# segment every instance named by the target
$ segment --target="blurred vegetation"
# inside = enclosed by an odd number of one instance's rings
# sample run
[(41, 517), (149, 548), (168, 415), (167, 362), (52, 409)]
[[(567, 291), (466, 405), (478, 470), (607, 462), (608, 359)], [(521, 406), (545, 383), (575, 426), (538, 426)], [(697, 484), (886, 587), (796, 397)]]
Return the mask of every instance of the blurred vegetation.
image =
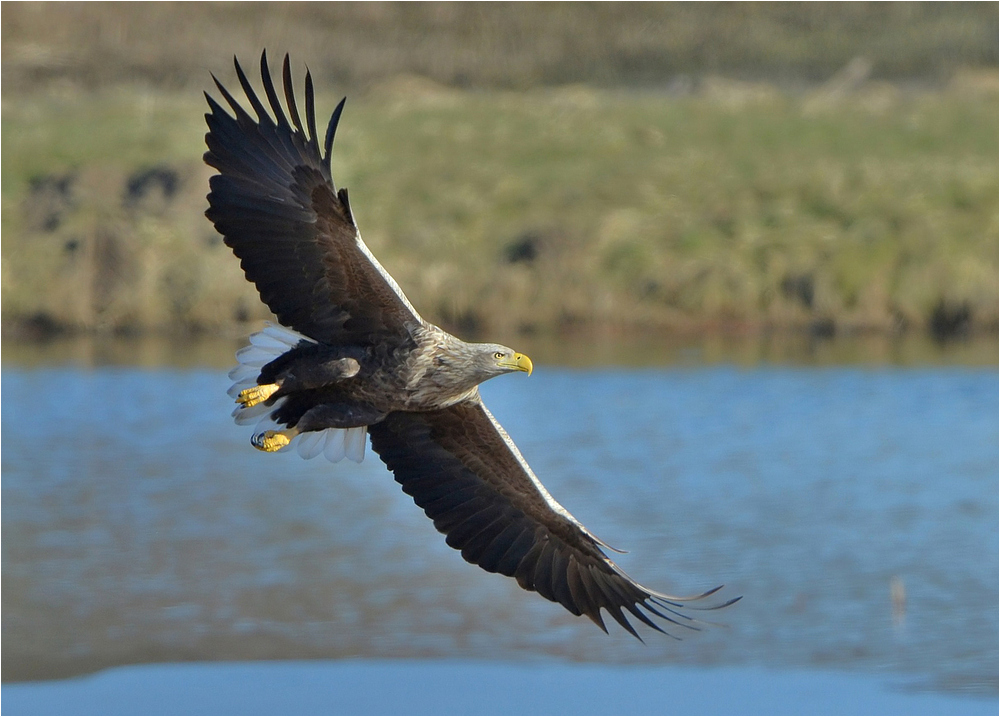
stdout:
[(801, 329), (820, 337), (843, 331), (899, 332), (918, 328), (943, 338), (998, 327), (997, 6), (993, 4), (566, 5), (76, 4), (5, 4), (3, 22), (2, 312), (4, 330), (197, 330), (235, 333), (268, 315), (203, 213), (210, 169), (201, 164), (208, 71), (233, 86), (232, 52), (253, 68), (263, 45), (276, 57), (291, 47), (296, 69), (308, 61), (319, 88), (318, 111), (326, 117), (344, 89), (352, 91), (333, 157), (337, 184), (348, 186), (364, 238), (426, 317), (470, 336), (658, 327), (683, 332)]
[(3, 6), (3, 92), (33, 91), (53, 83), (92, 88), (122, 82), (174, 88), (204, 87), (207, 71), (221, 72), (234, 55), (256, 57), (264, 45), (276, 53), (291, 49), (301, 62), (308, 61), (320, 83), (354, 93), (399, 73), (416, 74), (453, 87), (517, 89), (582, 82), (592, 86), (662, 88), (708, 74), (797, 85), (823, 82), (857, 56), (870, 60), (874, 79), (944, 84), (959, 68), (997, 65), (998, 10), (995, 3), (229, 3), (86, 3), (11, 3)]

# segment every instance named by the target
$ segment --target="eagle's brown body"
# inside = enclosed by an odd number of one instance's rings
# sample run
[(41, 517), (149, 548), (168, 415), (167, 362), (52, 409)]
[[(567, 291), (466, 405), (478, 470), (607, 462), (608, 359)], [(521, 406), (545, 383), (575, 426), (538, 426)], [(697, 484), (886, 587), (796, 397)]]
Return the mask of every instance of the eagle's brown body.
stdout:
[[(282, 398), (286, 399), (273, 416), (277, 423), (305, 432), (333, 428), (348, 428), (376, 424), (393, 411), (432, 411), (445, 408), (476, 396), (478, 384), (491, 377), (488, 372), (469, 371), (470, 361), (484, 345), (466, 343), (431, 324), (414, 328), (412, 336), (398, 345), (338, 346), (315, 343), (303, 343), (262, 367), (257, 383), (280, 386), (268, 399), (273, 404)], [(490, 351), (502, 348), (495, 345), (486, 345)]]

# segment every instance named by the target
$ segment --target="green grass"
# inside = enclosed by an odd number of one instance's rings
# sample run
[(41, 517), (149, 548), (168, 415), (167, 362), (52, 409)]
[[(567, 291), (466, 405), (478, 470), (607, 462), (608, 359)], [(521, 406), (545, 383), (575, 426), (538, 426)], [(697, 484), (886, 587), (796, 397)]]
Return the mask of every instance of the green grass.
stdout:
[[(998, 297), (998, 194), (996, 93), (906, 92), (879, 84), (837, 99), (736, 86), (684, 97), (574, 87), (518, 93), (470, 93), (398, 82), (349, 102), (334, 149), (334, 177), (349, 190), (364, 238), (426, 317), (472, 333), (550, 332), (590, 326), (665, 327), (685, 331), (823, 327), (883, 331), (926, 327), (935, 310), (969, 311), (970, 327), (996, 330)], [(204, 108), (194, 93), (116, 91), (19, 98), (3, 104), (3, 317), (5, 326), (41, 315), (57, 325), (90, 329), (194, 327), (215, 330), (266, 316), (240, 275), (238, 265), (202, 215), (209, 171), (201, 165)], [(122, 189), (137, 169), (165, 164), (182, 180), (176, 196), (124, 207)], [(42, 201), (31, 181), (70, 172), (76, 177), (68, 205), (57, 207), (59, 226), (46, 228), (35, 216)], [(322, 91), (319, 106), (326, 113), (340, 96)], [(530, 260), (511, 262), (518, 246), (535, 251)]]

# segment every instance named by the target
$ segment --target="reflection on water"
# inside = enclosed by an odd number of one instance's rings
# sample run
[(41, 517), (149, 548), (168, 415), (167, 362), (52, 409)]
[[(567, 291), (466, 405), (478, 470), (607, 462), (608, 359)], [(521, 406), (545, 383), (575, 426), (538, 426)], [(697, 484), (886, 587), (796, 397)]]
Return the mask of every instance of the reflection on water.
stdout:
[(79, 673), (109, 665), (160, 660), (428, 656), (518, 659), (548, 655), (611, 663), (806, 665), (922, 674), (934, 686), (996, 693), (998, 382), (996, 368), (686, 367), (634, 369), (546, 369), (485, 384), (486, 401), (556, 498), (604, 540), (632, 551), (619, 561), (640, 583), (685, 594), (724, 582), (745, 600), (717, 616), (729, 625), (676, 641), (649, 636), (645, 647), (620, 631), (609, 636), (513, 583), (464, 564), (372, 455), (360, 466), (257, 453), (230, 419), (225, 371), (213, 368), (29, 367), (5, 353), (2, 473), (3, 679), (14, 680)]
[[(727, 364), (750, 366), (762, 363), (798, 365), (944, 365), (997, 366), (998, 336), (994, 334), (943, 343), (917, 333), (895, 336), (879, 334), (845, 335), (833, 339), (793, 333), (754, 335), (711, 335), (695, 337), (678, 337), (655, 332), (646, 334), (590, 333), (578, 335), (490, 336), (481, 340), (498, 341), (529, 354), (537, 365), (589, 367), (601, 365), (644, 366)], [(233, 363), (233, 353), (247, 343), (245, 333), (222, 337), (205, 336), (183, 339), (161, 335), (112, 338), (96, 336), (59, 337), (42, 342), (3, 342), (3, 365), (35, 366), (44, 364), (107, 365), (193, 367), (227, 367)]]

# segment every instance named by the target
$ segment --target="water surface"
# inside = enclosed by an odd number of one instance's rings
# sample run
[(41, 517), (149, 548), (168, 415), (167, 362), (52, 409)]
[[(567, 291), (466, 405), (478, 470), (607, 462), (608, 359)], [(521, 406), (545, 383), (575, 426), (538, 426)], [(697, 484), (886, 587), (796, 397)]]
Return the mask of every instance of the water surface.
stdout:
[(676, 641), (645, 632), (645, 646), (616, 628), (610, 636), (508, 580), (465, 564), (398, 487), (373, 453), (361, 466), (258, 453), (249, 446), (247, 429), (232, 425), (224, 370), (60, 365), (33, 368), (8, 362), (3, 369), (3, 679), (9, 681), (80, 674), (107, 666), (160, 661), (333, 658), (551, 659), (616, 664), (789, 667), (905, 675), (930, 688), (996, 695), (998, 585), (998, 377), (994, 367), (681, 366), (650, 368), (540, 368), (532, 377), (508, 376), (483, 385), (485, 400), (555, 497), (602, 539), (631, 552), (618, 560), (640, 583), (686, 595), (725, 582), (727, 595), (745, 595), (741, 603), (713, 616), (727, 624)]

